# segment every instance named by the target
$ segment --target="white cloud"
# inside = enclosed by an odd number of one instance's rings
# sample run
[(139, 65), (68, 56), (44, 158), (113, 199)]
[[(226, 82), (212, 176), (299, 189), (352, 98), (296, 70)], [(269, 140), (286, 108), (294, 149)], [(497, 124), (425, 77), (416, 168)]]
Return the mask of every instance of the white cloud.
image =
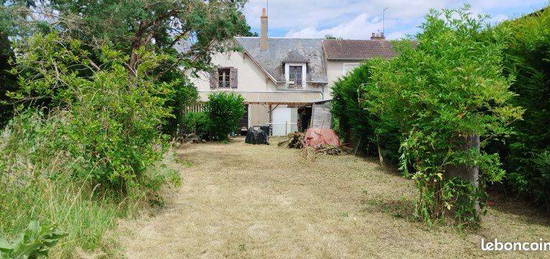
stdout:
[(348, 39), (362, 39), (369, 38), (372, 32), (376, 32), (382, 29), (382, 23), (377, 17), (371, 18), (366, 14), (360, 14), (353, 19), (349, 21), (330, 28), (324, 29), (319, 30), (313, 27), (308, 27), (297, 31), (291, 30), (286, 35), (287, 37), (300, 38), (321, 38), (327, 35), (331, 35)]
[[(421, 23), (424, 15), (432, 8), (438, 9), (443, 8), (454, 8), (462, 6), (466, 2), (472, 2), (472, 12), (493, 14), (492, 23), (515, 17), (523, 13), (519, 12), (531, 11), (547, 4), (548, 0), (438, 0), (269, 0), (269, 26), (271, 32), (276, 32), (278, 36), (299, 37), (323, 37), (328, 34), (340, 37), (354, 39), (368, 39), (372, 33), (382, 29), (381, 22), (382, 10), (387, 7), (386, 17), (386, 35), (390, 38), (395, 39), (417, 31), (416, 27)], [(250, 0), (245, 7), (245, 14), (249, 23), (254, 29), (259, 30), (261, 9), (266, 6), (266, 0)]]

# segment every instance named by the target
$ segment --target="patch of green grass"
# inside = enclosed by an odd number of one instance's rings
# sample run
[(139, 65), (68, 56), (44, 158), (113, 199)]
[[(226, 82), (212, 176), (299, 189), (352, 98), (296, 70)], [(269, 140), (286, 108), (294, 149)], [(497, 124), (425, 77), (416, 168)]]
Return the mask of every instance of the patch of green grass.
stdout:
[(240, 244), (239, 247), (239, 251), (246, 251), (246, 247), (245, 244)]
[(102, 236), (104, 232), (114, 226), (117, 218), (127, 214), (125, 202), (118, 201), (110, 197), (93, 197), (90, 186), (74, 183), (44, 179), (38, 179), (27, 184), (6, 186), (5, 182), (1, 183), (0, 204), (0, 235), (12, 239), (25, 229), (28, 223), (33, 220), (54, 224), (69, 235), (60, 240), (58, 244), (52, 250), (50, 254), (55, 257), (71, 257), (74, 250), (78, 247), (85, 249), (95, 249), (101, 246)]
[[(74, 253), (79, 250), (99, 252), (104, 255), (115, 256), (119, 253), (117, 245), (114, 241), (115, 237), (105, 237), (105, 233), (115, 227), (118, 219), (131, 216), (139, 209), (147, 206), (158, 205), (162, 206), (163, 202), (162, 195), (149, 189), (139, 188), (130, 188), (126, 194), (116, 193), (103, 188), (99, 185), (92, 185), (88, 182), (76, 179), (66, 172), (60, 174), (53, 177), (46, 177), (37, 173), (17, 172), (22, 174), (16, 177), (0, 172), (0, 237), (7, 240), (12, 240), (25, 231), (30, 221), (37, 221), (49, 225), (55, 225), (60, 231), (67, 233), (50, 251), (49, 255), (54, 258), (64, 258), (79, 257)], [(180, 180), (179, 175), (174, 169), (158, 166), (148, 170), (148, 177), (155, 181), (159, 181), (177, 186)]]
[(189, 168), (193, 166), (193, 163), (190, 161), (185, 159), (183, 156), (179, 155), (174, 155), (172, 159), (179, 165), (180, 165), (186, 168)]
[(189, 168), (193, 166), (193, 163), (190, 161), (185, 160), (181, 159), (178, 160), (178, 164), (179, 164), (186, 168)]

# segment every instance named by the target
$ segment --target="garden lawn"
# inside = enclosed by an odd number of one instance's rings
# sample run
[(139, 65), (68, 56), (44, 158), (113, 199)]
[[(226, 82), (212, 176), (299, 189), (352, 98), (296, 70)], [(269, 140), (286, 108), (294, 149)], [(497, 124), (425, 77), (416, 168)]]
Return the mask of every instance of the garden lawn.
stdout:
[(491, 240), (497, 238), (502, 241), (550, 241), (550, 219), (517, 202), (496, 200), (483, 219), (482, 228), (476, 231), (462, 231), (455, 227), (443, 226), (428, 227), (412, 218), (414, 203), (417, 193), (412, 181), (404, 178), (394, 171), (382, 168), (373, 160), (350, 156), (319, 156), (313, 161), (304, 159), (300, 150), (282, 148), (275, 145), (246, 145), (241, 137), (228, 143), (185, 145), (176, 151), (174, 162), (179, 164), (183, 181), (182, 187), (167, 200), (167, 206), (148, 216), (121, 222), (116, 232), (128, 258), (234, 257), (281, 257), (285, 258), (308, 257), (384, 257), (403, 258), (427, 256), (438, 257), (464, 257), (497, 256), (502, 257), (533, 256), (537, 257), (550, 256), (550, 252), (485, 252), (480, 249), (480, 239)]

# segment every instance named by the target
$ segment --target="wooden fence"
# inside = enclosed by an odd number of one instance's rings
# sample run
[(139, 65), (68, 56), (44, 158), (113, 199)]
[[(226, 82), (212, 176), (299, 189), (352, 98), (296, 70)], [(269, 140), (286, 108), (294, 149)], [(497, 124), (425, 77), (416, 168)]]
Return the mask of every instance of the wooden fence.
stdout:
[(183, 109), (183, 114), (185, 114), (189, 112), (201, 112), (205, 111), (206, 107), (205, 103), (199, 103), (192, 105), (188, 106)]

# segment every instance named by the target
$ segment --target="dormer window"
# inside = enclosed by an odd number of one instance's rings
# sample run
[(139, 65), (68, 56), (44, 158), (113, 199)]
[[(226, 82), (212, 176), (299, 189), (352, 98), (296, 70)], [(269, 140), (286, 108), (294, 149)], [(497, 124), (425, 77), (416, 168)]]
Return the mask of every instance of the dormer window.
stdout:
[(293, 85), (302, 85), (302, 66), (289, 66), (289, 80), (295, 84)]
[(285, 73), (286, 83), (289, 88), (304, 88), (306, 87), (306, 83), (307, 67), (305, 63), (286, 63), (285, 66)]

